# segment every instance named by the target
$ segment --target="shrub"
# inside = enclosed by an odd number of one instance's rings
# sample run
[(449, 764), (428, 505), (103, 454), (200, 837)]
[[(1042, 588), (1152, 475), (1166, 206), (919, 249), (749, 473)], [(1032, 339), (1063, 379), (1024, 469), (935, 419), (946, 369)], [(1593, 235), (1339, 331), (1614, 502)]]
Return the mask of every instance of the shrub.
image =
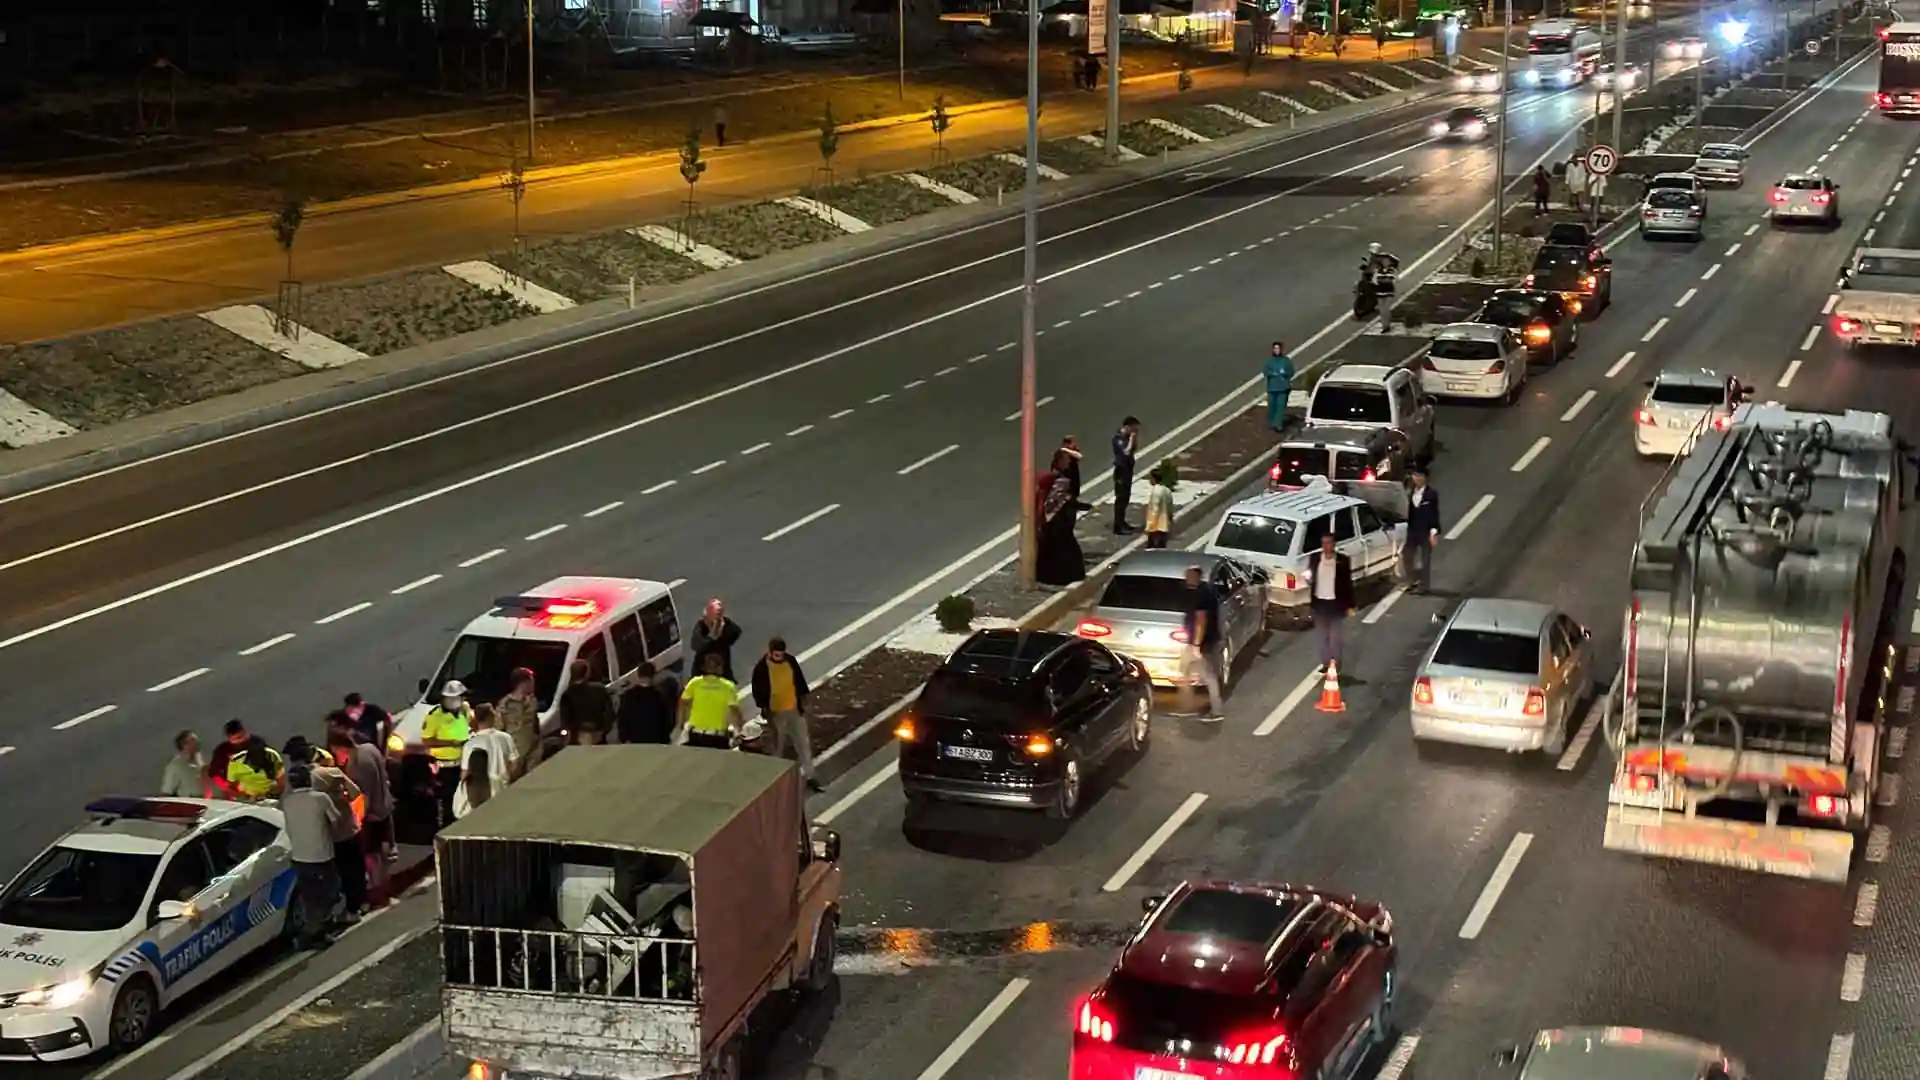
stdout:
[(962, 594), (954, 594), (941, 599), (935, 607), (935, 617), (938, 624), (943, 631), (957, 634), (969, 632), (976, 613), (975, 602), (969, 597)]

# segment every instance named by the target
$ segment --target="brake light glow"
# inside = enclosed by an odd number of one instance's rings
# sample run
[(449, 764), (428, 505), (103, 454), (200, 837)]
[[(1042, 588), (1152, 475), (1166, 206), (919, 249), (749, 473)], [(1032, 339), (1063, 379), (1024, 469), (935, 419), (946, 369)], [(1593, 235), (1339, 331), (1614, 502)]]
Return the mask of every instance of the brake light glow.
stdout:
[(1170, 638), (1174, 641), (1183, 644), (1189, 643), (1191, 639), (1189, 632), (1184, 628), (1174, 630), (1169, 633)]
[(1812, 202), (1819, 205), (1823, 205), (1830, 202), (1831, 194), (1825, 191), (1813, 192), (1810, 198)]
[(1583, 278), (1583, 289), (1590, 291), (1596, 288), (1597, 284), (1597, 276), (1589, 274)]
[[(1876, 34), (1882, 41), (1890, 39), (1890, 28), (1884, 26), (1877, 29)], [(1889, 95), (1884, 94), (1879, 95), (1884, 99)]]
[(1645, 425), (1652, 425), (1656, 423), (1655, 418), (1649, 409), (1643, 408), (1637, 411), (1636, 418), (1638, 424)]
[(1431, 681), (1428, 677), (1420, 677), (1413, 683), (1413, 693), (1415, 702), (1422, 705), (1430, 705), (1434, 703), (1434, 696)]
[(1113, 632), (1110, 625), (1095, 619), (1085, 619), (1080, 622), (1076, 629), (1076, 635), (1085, 638), (1102, 638), (1108, 636)]
[(1269, 477), (1272, 482), (1277, 483), (1281, 480), (1283, 473), (1282, 467), (1277, 461), (1269, 468)]
[(1658, 779), (1656, 775), (1647, 773), (1636, 773), (1629, 778), (1629, 787), (1634, 793), (1647, 794), (1654, 792), (1658, 786)]
[(1790, 197), (1789, 193), (1785, 190), (1780, 188), (1775, 188), (1770, 193), (1770, 200), (1776, 203), (1784, 203), (1788, 201)]
[(1532, 288), (1535, 282), (1536, 278), (1535, 274), (1529, 273), (1521, 280), (1521, 288)]
[(1281, 1059), (1289, 1041), (1286, 1033), (1262, 1033), (1239, 1039), (1230, 1044), (1225, 1060), (1238, 1064), (1270, 1065)]
[(1523, 711), (1526, 716), (1544, 716), (1546, 709), (1546, 698), (1542, 689), (1536, 687), (1528, 689)]
[(914, 742), (918, 740), (918, 734), (916, 726), (911, 718), (903, 718), (897, 723), (893, 733), (896, 739), (903, 742)]
[(1092, 1001), (1088, 1000), (1082, 1002), (1077, 1012), (1076, 1033), (1079, 1037), (1105, 1043), (1111, 1043), (1114, 1039), (1114, 1026), (1110, 1017)]
[(1360, 482), (1371, 482), (1375, 481), (1376, 477), (1375, 471), (1370, 468), (1364, 470), (1360, 478)]
[(1820, 794), (1812, 797), (1808, 803), (1808, 809), (1814, 815), (1824, 817), (1835, 817), (1840, 815), (1843, 805), (1840, 799), (1830, 794)]
[(1500, 374), (1505, 370), (1505, 360), (1494, 360), (1488, 367), (1485, 373), (1489, 375)]
[(1726, 431), (1730, 429), (1731, 425), (1731, 417), (1724, 414), (1714, 416), (1712, 427), (1713, 426), (1715, 430)]
[(1031, 757), (1044, 757), (1050, 755), (1054, 750), (1054, 744), (1051, 737), (1043, 735), (1032, 735), (1026, 741), (1023, 748), (1025, 753)]
[(1525, 340), (1530, 344), (1545, 344), (1550, 338), (1551, 332), (1549, 327), (1538, 323), (1527, 328), (1525, 332)]
[(1839, 317), (1836, 321), (1837, 332), (1842, 335), (1851, 335), (1860, 331), (1863, 324), (1858, 321), (1843, 317)]

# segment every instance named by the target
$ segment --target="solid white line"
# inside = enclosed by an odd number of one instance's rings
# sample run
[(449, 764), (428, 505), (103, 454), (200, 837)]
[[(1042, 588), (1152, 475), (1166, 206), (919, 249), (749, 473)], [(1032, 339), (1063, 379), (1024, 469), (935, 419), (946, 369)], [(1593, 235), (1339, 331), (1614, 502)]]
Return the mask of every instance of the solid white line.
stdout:
[(1742, 245), (1740, 242), (1735, 242), (1726, 251), (1725, 256), (1730, 257), (1734, 255), (1741, 249)]
[(459, 568), (470, 568), (480, 564), (505, 553), (505, 548), (496, 548), (458, 563)]
[(919, 1076), (916, 1080), (942, 1080), (1031, 984), (1027, 978), (1014, 978), (955, 1038)]
[(725, 459), (720, 459), (694, 469), (690, 471), (690, 475), (702, 475), (717, 469), (727, 464)]
[(1471, 525), (1494, 501), (1494, 494), (1483, 494), (1454, 525), (1444, 535), (1444, 539), (1450, 541), (1458, 539)]
[(841, 504), (832, 503), (762, 537), (763, 541), (770, 542), (777, 540), (824, 517), (838, 509)]
[(1824, 303), (1822, 310), (1822, 315), (1830, 315), (1837, 305), (1839, 298), (1837, 294), (1831, 294)]
[(899, 766), (896, 758), (874, 773), (853, 790), (815, 817), (814, 821), (822, 825), (830, 824), (865, 797), (877, 789), (898, 773)]
[(828, 420), (838, 420), (853, 414), (855, 410), (851, 408), (846, 408), (829, 415)]
[(1376, 603), (1362, 619), (1363, 624), (1370, 625), (1378, 623), (1391, 609), (1394, 605), (1405, 593), (1405, 587), (1395, 587)]
[(117, 711), (118, 706), (109, 704), (96, 708), (66, 721), (53, 725), (53, 730), (67, 730), (89, 721), (111, 713)]
[(245, 656), (253, 656), (291, 640), (297, 635), (293, 633), (282, 633), (239, 651), (238, 655)]
[(1749, 226), (1743, 235), (1748, 236), (1752, 236), (1760, 227), (1759, 223), (1754, 223)]
[(619, 508), (625, 505), (623, 501), (619, 500), (614, 500), (585, 513), (583, 516), (587, 518), (596, 518)]
[(1674, 304), (1675, 308), (1685, 307), (1697, 294), (1697, 288), (1689, 288)]
[(1556, 769), (1563, 772), (1571, 772), (1576, 768), (1586, 748), (1592, 740), (1599, 726), (1603, 714), (1603, 710), (1596, 701), (1588, 710), (1587, 716), (1557, 762)]
[(1789, 363), (1782, 376), (1777, 383), (1778, 388), (1786, 388), (1790, 386), (1802, 365), (1802, 360), (1796, 359)]
[(1800, 351), (1804, 352), (1811, 351), (1819, 337), (1822, 327), (1817, 324), (1809, 328), (1800, 346)]
[(1614, 378), (1638, 355), (1633, 351), (1627, 351), (1605, 372), (1605, 378)]
[(1854, 1035), (1850, 1033), (1835, 1034), (1831, 1037), (1829, 1050), (1821, 1080), (1848, 1080), (1854, 1044)]
[(1475, 940), (1484, 928), (1501, 896), (1513, 877), (1522, 858), (1532, 843), (1533, 834), (1521, 832), (1515, 836), (1468, 915), (1459, 932), (1460, 939)]
[(642, 496), (652, 495), (671, 487), (677, 485), (677, 480), (670, 479), (652, 485), (642, 490)]
[(1669, 321), (1667, 317), (1660, 317), (1648, 330), (1640, 339), (1642, 343), (1646, 343), (1651, 342), (1658, 333), (1667, 326)]
[(1874, 882), (1863, 882), (1860, 887), (1856, 900), (1853, 921), (1854, 927), (1867, 928), (1872, 926), (1876, 918), (1879, 895), (1879, 885)]
[(401, 595), (441, 580), (443, 575), (436, 573), (414, 580), (389, 591), (391, 595)]
[(772, 443), (763, 441), (745, 449), (740, 452), (739, 456), (750, 456), (770, 447)]
[(786, 437), (796, 437), (814, 429), (814, 424), (806, 424), (786, 432)]
[(1719, 263), (1715, 263), (1708, 268), (1702, 275), (1701, 280), (1710, 280), (1719, 272), (1723, 264)]
[(1845, 958), (1840, 989), (1840, 999), (1844, 1002), (1859, 1002), (1863, 996), (1867, 961), (1866, 955), (1859, 953), (1850, 953)]
[(315, 620), (315, 625), (327, 625), (346, 618), (373, 607), (372, 602), (362, 602), (337, 611), (319, 619)]
[(1561, 422), (1572, 422), (1597, 395), (1596, 391), (1589, 389), (1582, 394), (1560, 417)]
[(1510, 468), (1510, 472), (1517, 473), (1524, 471), (1546, 450), (1551, 443), (1551, 437), (1541, 436), (1528, 449)]
[(887, 393), (882, 393), (868, 399), (865, 404), (874, 405), (890, 400), (891, 394)]
[(211, 668), (201, 667), (187, 672), (147, 688), (147, 692), (152, 693), (161, 692), (184, 684), (210, 672)]
[(540, 540), (565, 530), (568, 526), (562, 523), (544, 528), (526, 536), (525, 540), (530, 542)]
[(1253, 734), (1257, 737), (1267, 736), (1279, 727), (1304, 701), (1307, 697), (1323, 685), (1324, 676), (1316, 671), (1311, 671), (1301, 681), (1256, 728)]
[(952, 444), (942, 449), (930, 454), (897, 471), (897, 475), (904, 476), (909, 475), (928, 465), (960, 449), (960, 444)]
[(1122, 865), (1102, 886), (1104, 892), (1116, 892), (1125, 887), (1149, 860), (1154, 857), (1186, 821), (1192, 817), (1207, 800), (1207, 794), (1197, 792), (1190, 795)]
[(1401, 1036), (1375, 1076), (1374, 1080), (1401, 1080), (1412, 1060), (1420, 1042), (1420, 1034), (1410, 1033)]

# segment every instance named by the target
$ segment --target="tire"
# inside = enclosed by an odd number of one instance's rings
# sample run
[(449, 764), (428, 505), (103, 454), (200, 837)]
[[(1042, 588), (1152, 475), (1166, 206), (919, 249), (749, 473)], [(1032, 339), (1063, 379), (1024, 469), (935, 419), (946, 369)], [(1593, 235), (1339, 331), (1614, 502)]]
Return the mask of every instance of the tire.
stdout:
[(1130, 719), (1127, 739), (1125, 748), (1129, 752), (1137, 754), (1145, 751), (1150, 737), (1151, 725), (1151, 693), (1141, 695), (1136, 704), (1134, 716)]
[(1395, 1004), (1398, 983), (1396, 971), (1390, 969), (1383, 978), (1381, 996), (1376, 1005), (1373, 1016), (1373, 1025), (1376, 1038), (1376, 1046), (1385, 1046), (1393, 1040), (1395, 1028)]
[(1546, 755), (1557, 759), (1564, 754), (1568, 736), (1568, 730), (1571, 720), (1571, 715), (1564, 712), (1542, 747), (1542, 752)]
[(1069, 821), (1078, 813), (1083, 795), (1084, 779), (1082, 767), (1077, 755), (1070, 749), (1063, 751), (1061, 765), (1062, 779), (1055, 798), (1046, 809), (1047, 817), (1057, 821)]
[(136, 975), (123, 983), (113, 1002), (109, 1020), (108, 1033), (110, 1044), (116, 1052), (127, 1053), (147, 1043), (157, 1027), (159, 1010), (158, 994), (151, 980), (146, 975)]
[(809, 964), (801, 983), (802, 990), (809, 993), (822, 993), (832, 984), (837, 950), (837, 933), (839, 922), (837, 913), (827, 912), (822, 918), (816, 932)]

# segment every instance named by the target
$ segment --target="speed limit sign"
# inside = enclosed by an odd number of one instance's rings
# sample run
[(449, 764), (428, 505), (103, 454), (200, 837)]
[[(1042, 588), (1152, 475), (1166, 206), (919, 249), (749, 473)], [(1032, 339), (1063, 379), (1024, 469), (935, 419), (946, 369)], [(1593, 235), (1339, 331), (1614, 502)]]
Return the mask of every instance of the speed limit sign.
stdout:
[(1818, 39), (1810, 39), (1803, 46), (1805, 53), (1811, 56), (1819, 54), (1822, 48), (1821, 43)]
[(1618, 165), (1618, 155), (1615, 149), (1604, 144), (1596, 144), (1588, 150), (1585, 156), (1585, 166), (1591, 174), (1603, 176), (1610, 175)]

